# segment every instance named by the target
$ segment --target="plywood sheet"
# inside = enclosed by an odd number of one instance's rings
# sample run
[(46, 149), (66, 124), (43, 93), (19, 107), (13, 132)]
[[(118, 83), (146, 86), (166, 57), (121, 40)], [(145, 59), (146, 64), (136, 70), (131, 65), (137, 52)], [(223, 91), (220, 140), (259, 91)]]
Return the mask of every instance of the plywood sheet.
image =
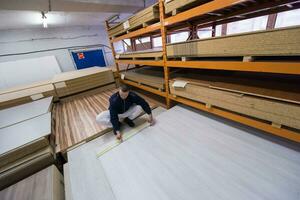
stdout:
[(139, 58), (159, 58), (163, 56), (163, 54), (161, 48), (157, 48), (153, 49), (150, 49), (141, 51), (129, 52), (124, 53), (116, 55), (116, 58), (119, 59), (127, 59), (132, 58), (130, 59)]
[(50, 80), (56, 74), (62, 73), (60, 67), (55, 57), (56, 56), (46, 56), (42, 57), (34, 58), (12, 61), (6, 62), (0, 62), (0, 89), (8, 89), (12, 87), (29, 84), (36, 82)]
[[(95, 156), (101, 145), (100, 138), (70, 152), (69, 161), (70, 172), (76, 174), (72, 182), (77, 183), (76, 195), (73, 200), (81, 199), (85, 197), (92, 200), (103, 196), (103, 199), (116, 200), (141, 199), (147, 200), (160, 199), (242, 199), (246, 200), (259, 199), (286, 199), (295, 200), (299, 199), (300, 180), (295, 177), (300, 176), (300, 153), (270, 141), (256, 135), (263, 134), (252, 129), (233, 127), (225, 123), (197, 112), (177, 106), (157, 116), (157, 125), (146, 129), (102, 156), (96, 161)], [(82, 179), (89, 183), (89, 187), (85, 187)]]
[(165, 4), (165, 13), (168, 14), (172, 12), (172, 14), (176, 14), (178, 10), (182, 11), (183, 10), (197, 6), (198, 6), (207, 2), (209, 2), (209, 0), (168, 0), (170, 1), (165, 1), (164, 6)]
[(124, 78), (127, 80), (129, 80), (145, 85), (163, 90), (165, 89), (164, 78), (164, 73), (163, 68), (145, 67), (141, 68), (140, 68), (127, 71), (122, 73), (123, 75), (124, 73)]
[(8, 127), (0, 129), (0, 155), (1, 155), (10, 151), (13, 151), (14, 149), (24, 145), (40, 138), (43, 137), (47, 136), (51, 134), (51, 113), (47, 113), (40, 116)]
[(25, 104), (9, 108), (2, 110), (0, 110), (0, 129), (29, 119), (39, 116), (51, 111), (53, 97), (49, 97), (39, 100), (35, 101)]
[(243, 56), (300, 56), (300, 48), (299, 44), (300, 40), (300, 26), (295, 27), (285, 28), (266, 31), (261, 31), (218, 37), (207, 39), (203, 39), (171, 44), (167, 45), (167, 57), (208, 57)]
[(40, 199), (47, 200), (63, 200), (64, 198), (63, 190), (64, 190), (63, 182), (63, 178), (61, 174), (58, 170), (54, 164), (48, 167), (19, 182), (1, 191), (0, 192), (0, 198), (3, 200), (42, 200)]
[(175, 82), (170, 80), (170, 93), (174, 95), (184, 97), (190, 99), (221, 108), (238, 113), (249, 116), (283, 125), (298, 129), (300, 129), (300, 106), (295, 104), (291, 104), (267, 99), (254, 97), (237, 93), (213, 89), (206, 86), (202, 86), (193, 84), (193, 82), (189, 82), (183, 89), (177, 89), (171, 86)]

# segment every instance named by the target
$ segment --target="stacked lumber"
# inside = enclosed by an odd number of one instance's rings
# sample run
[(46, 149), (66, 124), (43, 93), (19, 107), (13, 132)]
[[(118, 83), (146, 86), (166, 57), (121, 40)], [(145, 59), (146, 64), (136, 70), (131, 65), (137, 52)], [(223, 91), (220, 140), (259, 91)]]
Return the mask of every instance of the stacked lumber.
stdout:
[(137, 13), (125, 21), (118, 24), (108, 30), (108, 33), (110, 37), (118, 36), (126, 32), (126, 31), (136, 29), (140, 27), (144, 27), (152, 23), (159, 21), (159, 10), (158, 3), (148, 7), (145, 9)]
[(107, 68), (95, 67), (91, 67), (93, 68), (90, 68), (79, 70), (62, 73), (55, 75), (52, 81), (53, 84), (57, 93), (58, 97), (62, 97), (78, 93), (99, 87), (114, 83), (114, 77), (111, 69)]
[(187, 76), (185, 77), (180, 77), (170, 80), (170, 93), (175, 96), (179, 96), (206, 104), (207, 108), (213, 106), (237, 113), (258, 119), (268, 121), (278, 128), (282, 125), (300, 130), (300, 95), (299, 91), (293, 91), (289, 92), (281, 87), (275, 88), (269, 87), (272, 83), (269, 84), (263, 81), (254, 84), (249, 80), (244, 80), (238, 79), (230, 82), (228, 79), (224, 78), (210, 76), (201, 78), (201, 76), (196, 77), (194, 76)]
[(12, 108), (6, 109), (0, 111), (0, 119), (8, 118), (1, 121), (0, 136), (0, 190), (48, 166), (54, 162), (54, 153), (51, 139), (50, 141), (51, 129), (51, 113), (49, 112), (52, 106), (52, 97), (45, 99), (39, 100), (35, 102), (26, 104)]
[(261, 31), (239, 34), (232, 35), (228, 36), (205, 39), (196, 40), (178, 43), (171, 44), (167, 45), (167, 57), (217, 57), (250, 56), (300, 56), (300, 26), (294, 27), (279, 29), (265, 31)]
[(176, 15), (178, 11), (181, 11), (189, 9), (193, 7), (201, 5), (210, 1), (212, 0), (166, 0), (164, 4), (165, 6), (165, 13), (168, 14), (172, 13), (172, 15)]
[(55, 91), (53, 86), (51, 82), (49, 81), (42, 81), (44, 82), (39, 82), (27, 85), (20, 86), (8, 89), (2, 90), (0, 90), (0, 110), (6, 108), (34, 101), (35, 100), (40, 99), (44, 97), (55, 96)]
[(147, 67), (143, 67), (141, 68), (133, 69), (122, 73), (121, 77), (126, 80), (134, 81), (135, 82), (144, 85), (159, 89), (160, 90), (165, 90), (164, 77), (164, 73), (163, 68)]
[(64, 200), (64, 182), (62, 174), (58, 170), (55, 165), (52, 165), (40, 171), (21, 181), (1, 191), (0, 192), (0, 200), (19, 200), (21, 199), (26, 200)]
[(162, 59), (163, 53), (161, 48), (154, 48), (156, 49), (151, 49), (139, 51), (127, 52), (121, 54), (117, 54), (116, 57), (116, 59), (148, 59), (152, 58), (156, 60), (161, 59)]

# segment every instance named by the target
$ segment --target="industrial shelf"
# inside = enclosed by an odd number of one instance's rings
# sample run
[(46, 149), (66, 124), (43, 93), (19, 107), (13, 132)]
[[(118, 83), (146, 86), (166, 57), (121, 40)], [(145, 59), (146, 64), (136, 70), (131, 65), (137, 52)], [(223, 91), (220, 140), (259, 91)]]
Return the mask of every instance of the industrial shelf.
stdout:
[(211, 108), (207, 108), (204, 104), (184, 98), (180, 97), (175, 97), (170, 94), (169, 93), (169, 98), (175, 101), (207, 112), (212, 113), (219, 116), (235, 121), (245, 125), (253, 127), (273, 134), (282, 137), (296, 142), (300, 142), (300, 134), (296, 132), (283, 128), (278, 128), (274, 127), (270, 124), (246, 117), (227, 111), (212, 107)]
[(116, 63), (121, 64), (128, 64), (141, 65), (154, 66), (158, 67), (162, 67), (164, 66), (164, 62), (162, 61), (157, 61), (141, 60), (116, 60)]
[[(300, 63), (289, 61), (255, 61), (251, 62), (233, 61), (208, 61), (198, 60), (178, 61), (168, 60), (166, 51), (167, 39), (167, 34), (176, 31), (188, 28), (192, 25), (198, 28), (213, 26), (258, 16), (266, 15), (293, 9), (300, 8), (300, 0), (280, 0), (276, 1), (266, 0), (215, 0), (182, 12), (170, 17), (166, 17), (164, 10), (164, 0), (159, 0), (160, 22), (151, 25), (112, 39), (110, 40), (113, 56), (116, 56), (113, 45), (114, 42), (121, 41), (125, 39), (134, 39), (140, 36), (151, 36), (161, 34), (162, 40), (163, 60), (156, 61), (144, 60), (121, 60), (115, 59), (116, 66), (119, 74), (119, 64), (147, 65), (157, 67), (155, 66), (163, 67), (164, 71), (165, 88), (164, 92), (127, 80), (121, 80), (121, 82), (165, 98), (167, 108), (170, 108), (170, 101), (181, 103), (237, 122), (243, 124), (247, 125), (296, 142), (300, 142), (300, 134), (284, 127), (275, 127), (268, 123), (248, 117), (243, 116), (232, 112), (213, 107), (207, 107), (199, 102), (180, 97), (172, 96), (169, 92), (169, 72), (171, 68), (181, 68), (234, 71), (255, 72), (274, 73), (300, 75)], [(108, 29), (107, 21), (106, 25)]]
[(160, 96), (165, 97), (166, 97), (166, 92), (161, 91), (157, 89), (152, 88), (144, 85), (139, 84), (135, 82), (127, 80), (121, 80), (121, 82), (125, 83), (125, 84), (133, 86), (144, 90)]
[(272, 73), (291, 74), (300, 75), (300, 63), (294, 62), (252, 62), (232, 61), (167, 61), (166, 64), (168, 67), (185, 68), (203, 69), (222, 70), (236, 71), (259, 72)]

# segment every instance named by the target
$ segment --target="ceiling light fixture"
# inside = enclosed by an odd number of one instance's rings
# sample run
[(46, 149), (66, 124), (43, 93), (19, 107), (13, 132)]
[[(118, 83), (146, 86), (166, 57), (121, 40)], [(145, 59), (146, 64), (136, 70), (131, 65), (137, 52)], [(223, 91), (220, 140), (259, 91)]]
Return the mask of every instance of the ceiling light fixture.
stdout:
[(44, 12), (42, 12), (42, 19), (43, 27), (46, 28), (48, 27), (47, 18)]

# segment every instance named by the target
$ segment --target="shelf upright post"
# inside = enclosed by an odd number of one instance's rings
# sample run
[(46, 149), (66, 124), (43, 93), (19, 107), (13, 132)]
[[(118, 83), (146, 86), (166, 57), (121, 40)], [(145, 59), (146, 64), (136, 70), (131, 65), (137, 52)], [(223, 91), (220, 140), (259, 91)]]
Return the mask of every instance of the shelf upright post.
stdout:
[(160, 21), (160, 25), (162, 41), (163, 59), (164, 71), (164, 75), (166, 94), (166, 105), (169, 110), (170, 106), (169, 89), (169, 71), (170, 71), (167, 65), (166, 64), (167, 58), (166, 45), (167, 41), (166, 39), (167, 35), (166, 28), (164, 24), (165, 15), (164, 6), (164, 0), (159, 0), (159, 5)]
[[(112, 54), (114, 59), (114, 63), (116, 67), (117, 71), (117, 78), (121, 77), (120, 76), (119, 66), (115, 59), (116, 59), (116, 55), (113, 43), (111, 40), (111, 38), (109, 36), (108, 34), (108, 36), (110, 45), (111, 47)], [(109, 26), (108, 21), (105, 21), (106, 29), (107, 31), (107, 35), (108, 33), (109, 34), (108, 32)]]

